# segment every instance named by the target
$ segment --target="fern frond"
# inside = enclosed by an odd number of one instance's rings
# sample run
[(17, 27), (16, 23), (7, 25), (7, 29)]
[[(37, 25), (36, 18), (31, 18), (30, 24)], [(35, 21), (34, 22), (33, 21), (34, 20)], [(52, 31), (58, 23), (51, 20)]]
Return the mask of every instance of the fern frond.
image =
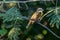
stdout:
[(59, 9), (55, 8), (55, 10), (46, 16), (46, 17), (50, 18), (47, 20), (50, 22), (50, 26), (54, 27), (55, 25), (59, 30), (60, 22), (60, 11), (59, 13), (60, 7)]

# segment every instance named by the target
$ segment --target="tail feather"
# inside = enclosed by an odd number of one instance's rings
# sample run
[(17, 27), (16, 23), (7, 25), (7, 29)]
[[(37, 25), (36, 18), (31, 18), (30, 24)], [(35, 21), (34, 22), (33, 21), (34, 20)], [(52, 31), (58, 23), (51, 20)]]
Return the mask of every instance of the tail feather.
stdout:
[(26, 29), (28, 29), (32, 22), (31, 21), (27, 24)]

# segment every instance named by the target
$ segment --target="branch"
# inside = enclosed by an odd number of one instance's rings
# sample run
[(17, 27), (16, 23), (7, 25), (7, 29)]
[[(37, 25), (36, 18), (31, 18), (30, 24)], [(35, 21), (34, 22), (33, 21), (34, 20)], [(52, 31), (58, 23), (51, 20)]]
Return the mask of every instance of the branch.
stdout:
[[(1, 4), (1, 2), (8, 3), (12, 2), (17, 3), (23, 3), (32, 2), (36, 2), (34, 1), (7, 1), (3, 0), (5, 1), (0, 1)], [(36, 0), (38, 1), (40, 0)]]
[(46, 26), (38, 22), (37, 23), (46, 29), (56, 37), (60, 39), (60, 36), (59, 36), (56, 34)]
[(60, 8), (59, 6), (58, 8), (54, 9), (51, 10), (46, 13), (41, 17), (39, 21), (40, 21), (47, 15), (53, 11)]

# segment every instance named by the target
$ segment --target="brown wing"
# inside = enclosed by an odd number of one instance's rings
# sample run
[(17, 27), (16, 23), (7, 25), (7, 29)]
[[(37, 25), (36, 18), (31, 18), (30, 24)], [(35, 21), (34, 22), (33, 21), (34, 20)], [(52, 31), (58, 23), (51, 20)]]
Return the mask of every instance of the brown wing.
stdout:
[(38, 13), (36, 11), (32, 16), (30, 20), (30, 22), (31, 20), (33, 24), (37, 19), (37, 17)]
[(27, 26), (25, 27), (28, 29), (30, 25), (34, 23), (36, 21), (37, 13), (35, 13), (37, 12), (33, 13), (32, 17), (31, 17)]

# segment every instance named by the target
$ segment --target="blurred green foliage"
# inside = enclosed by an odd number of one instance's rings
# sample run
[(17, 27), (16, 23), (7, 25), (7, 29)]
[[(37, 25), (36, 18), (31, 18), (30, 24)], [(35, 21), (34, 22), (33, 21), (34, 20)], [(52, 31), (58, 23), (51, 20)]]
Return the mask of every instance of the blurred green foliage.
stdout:
[[(27, 2), (27, 3), (14, 3), (14, 4), (16, 4), (16, 5), (11, 5), (11, 7), (9, 7), (10, 6), (9, 3), (3, 3), (3, 6), (0, 6), (1, 8), (0, 8), (1, 10), (0, 10), (0, 40), (2, 39), (2, 40), (21, 40), (21, 39), (24, 35), (23, 34), (25, 34), (25, 32), (24, 31), (26, 31), (26, 28), (25, 28), (28, 23), (28, 20), (24, 19), (25, 16), (27, 19), (30, 18), (31, 16), (36, 11), (36, 9), (40, 7), (44, 9), (44, 14), (46, 14), (46, 12), (48, 12), (49, 10), (53, 10), (54, 9), (54, 11), (53, 11), (47, 15), (42, 19), (41, 23), (45, 25), (44, 22), (47, 21), (48, 24), (46, 26), (48, 26), (50, 29), (53, 30), (56, 34), (60, 35), (60, 32), (59, 32), (60, 30), (59, 30), (60, 29), (59, 26), (60, 26), (60, 12), (59, 11), (60, 11), (60, 8), (59, 9), (60, 5), (59, 5), (60, 3), (59, 2), (57, 2), (57, 7), (58, 9), (56, 9), (56, 1), (35, 1), (35, 2)], [(31, 30), (28, 32), (28, 34), (23, 38), (23, 40), (60, 40), (51, 34), (50, 32), (47, 31), (46, 29), (44, 29), (42, 26), (38, 25), (37, 23), (35, 23), (31, 26), (30, 27), (32, 27)], [(1, 11), (2, 9), (6, 11)], [(52, 28), (52, 25), (54, 28)], [(54, 27), (56, 26), (57, 28)], [(59, 29), (57, 29), (58, 27)], [(13, 4), (13, 3), (10, 3)], [(49, 24), (51, 24), (49, 25)], [(19, 5), (18, 5), (19, 4)], [(8, 6), (7, 6), (8, 5)], [(20, 6), (20, 7), (19, 6)], [(59, 32), (59, 33), (58, 32)]]
[(50, 18), (48, 20), (50, 23), (51, 27), (52, 27), (56, 26), (59, 30), (60, 22), (60, 11), (59, 13), (60, 8), (56, 7), (58, 8), (55, 8), (55, 10), (46, 16)]

